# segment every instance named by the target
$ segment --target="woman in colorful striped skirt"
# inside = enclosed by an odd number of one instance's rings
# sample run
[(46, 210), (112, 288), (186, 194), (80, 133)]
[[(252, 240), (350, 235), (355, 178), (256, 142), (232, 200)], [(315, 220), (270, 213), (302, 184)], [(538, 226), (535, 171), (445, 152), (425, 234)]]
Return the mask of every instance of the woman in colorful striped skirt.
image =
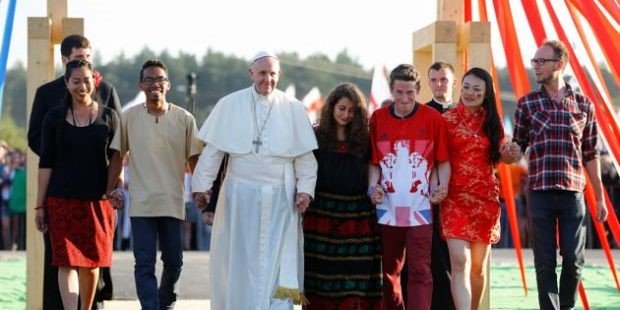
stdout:
[(305, 269), (304, 292), (309, 302), (303, 309), (381, 309), (382, 283), (380, 241), (376, 226), (375, 210), (366, 195), (367, 183), (369, 138), (367, 112), (365, 98), (357, 86), (349, 83), (339, 84), (329, 95), (322, 110), (320, 120), (315, 130), (320, 147), (314, 153), (319, 164), (315, 198), (304, 217), (304, 231)]

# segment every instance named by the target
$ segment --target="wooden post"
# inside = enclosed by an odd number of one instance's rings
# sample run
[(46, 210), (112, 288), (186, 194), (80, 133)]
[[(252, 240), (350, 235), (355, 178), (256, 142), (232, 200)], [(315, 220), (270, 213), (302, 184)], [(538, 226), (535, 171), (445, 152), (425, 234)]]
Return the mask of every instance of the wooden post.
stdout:
[[(38, 156), (28, 149), (27, 156), (27, 225), (27, 278), (26, 301), (27, 309), (42, 309), (43, 283), (43, 269), (44, 247), (41, 233), (37, 230), (34, 221), (37, 190)], [(29, 17), (28, 22), (28, 56), (27, 79), (27, 118), (29, 118), (32, 108), (32, 104), (36, 90), (41, 84), (48, 82), (53, 79), (53, 45), (51, 41), (51, 21), (48, 17), (42, 18)]]
[[(413, 35), (413, 64), (421, 74), (421, 89), (416, 100), (420, 102), (427, 102), (433, 97), (429, 89), (427, 70), (432, 63), (439, 60), (445, 61), (452, 64), (457, 68), (459, 61), (457, 57), (457, 26), (455, 22), (451, 21), (437, 21), (417, 31)], [(458, 69), (454, 76), (458, 76)]]
[(69, 35), (76, 34), (83, 34), (84, 32), (84, 19), (82, 18), (63, 18), (62, 21), (62, 38), (63, 38)]
[(52, 29), (51, 34), (51, 41), (53, 44), (57, 44), (61, 42), (64, 37), (62, 29), (63, 29), (63, 18), (67, 17), (68, 13), (67, 0), (47, 0), (47, 8), (48, 16), (51, 20)]
[[(84, 21), (80, 18), (67, 18), (67, 0), (47, 0), (48, 10), (48, 17), (28, 17), (27, 98), (26, 118), (29, 119), (36, 90), (41, 85), (54, 79), (54, 44), (60, 43), (67, 34), (84, 34)], [(26, 308), (36, 310), (42, 309), (43, 296), (44, 252), (44, 247), (42, 235), (36, 228), (34, 221), (37, 192), (38, 156), (28, 149), (27, 154), (27, 221), (26, 225), (27, 247)]]

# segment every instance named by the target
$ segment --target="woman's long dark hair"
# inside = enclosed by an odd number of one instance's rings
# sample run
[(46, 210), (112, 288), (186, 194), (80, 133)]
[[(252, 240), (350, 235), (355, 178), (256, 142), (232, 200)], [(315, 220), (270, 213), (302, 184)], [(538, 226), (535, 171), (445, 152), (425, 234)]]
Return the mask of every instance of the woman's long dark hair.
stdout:
[(352, 120), (345, 128), (346, 142), (348, 153), (361, 156), (368, 150), (369, 142), (368, 118), (367, 113), (366, 100), (360, 89), (355, 85), (351, 83), (342, 83), (337, 86), (330, 92), (322, 109), (316, 130), (320, 148), (325, 148), (335, 150), (338, 144), (337, 129), (337, 124), (334, 118), (333, 113), (335, 105), (343, 98), (349, 99), (354, 105), (354, 115)]
[(469, 69), (464, 75), (463, 80), (467, 75), (472, 75), (484, 81), (485, 85), (485, 94), (482, 106), (486, 111), (486, 116), (483, 122), (483, 130), (489, 139), (490, 143), (489, 153), (489, 157), (491, 164), (495, 165), (501, 160), (500, 147), (500, 141), (504, 138), (501, 121), (498, 112), (496, 104), (496, 96), (492, 79), (490, 74), (486, 70), (476, 67)]

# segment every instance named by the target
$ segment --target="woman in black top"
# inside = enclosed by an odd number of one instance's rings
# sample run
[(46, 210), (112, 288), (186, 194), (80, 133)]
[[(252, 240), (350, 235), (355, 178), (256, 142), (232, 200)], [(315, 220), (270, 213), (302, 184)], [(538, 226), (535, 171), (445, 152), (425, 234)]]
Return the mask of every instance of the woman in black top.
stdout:
[(366, 195), (368, 183), (369, 137), (366, 101), (358, 87), (350, 83), (342, 83), (330, 92), (322, 109), (319, 123), (315, 130), (319, 147), (314, 153), (318, 163), (317, 181), (314, 200), (304, 216), (304, 239), (305, 269), (304, 292), (309, 302), (303, 309), (329, 309), (376, 310), (381, 309), (382, 281), (380, 242), (376, 224), (375, 209)]
[(117, 183), (120, 173), (108, 169), (111, 161), (121, 161), (117, 150), (109, 149), (113, 139), (120, 139), (119, 118), (116, 112), (95, 102), (92, 98), (94, 87), (92, 64), (84, 60), (73, 60), (67, 64), (65, 74), (67, 93), (63, 105), (49, 111), (43, 121), (41, 156), (39, 164), (39, 183), (35, 221), (39, 230), (44, 233), (49, 232), (52, 246), (52, 264), (59, 267), (58, 281), (63, 303), (65, 309), (77, 309), (79, 294), (82, 309), (91, 309), (99, 274), (99, 267), (107, 267), (111, 265), (112, 245), (114, 230), (114, 209), (104, 195)]

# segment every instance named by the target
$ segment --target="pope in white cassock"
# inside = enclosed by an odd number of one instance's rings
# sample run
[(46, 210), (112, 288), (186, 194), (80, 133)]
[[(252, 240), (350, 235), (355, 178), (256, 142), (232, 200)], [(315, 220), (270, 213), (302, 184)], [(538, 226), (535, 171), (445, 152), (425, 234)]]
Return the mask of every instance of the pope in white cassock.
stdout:
[(259, 309), (291, 309), (302, 300), (303, 282), (303, 239), (301, 221), (301, 214), (308, 208), (316, 183), (317, 163), (311, 150), (317, 149), (317, 142), (308, 117), (301, 102), (276, 88), (281, 73), (278, 57), (273, 53), (260, 52), (251, 61), (248, 73), (254, 84), (250, 87), (230, 94), (220, 99), (200, 130), (198, 137), (206, 143), (194, 172), (192, 187), (197, 204), (202, 208), (209, 199), (223, 156), (230, 154), (226, 174), (217, 203), (213, 226), (210, 263), (211, 285), (211, 308), (220, 310)]

